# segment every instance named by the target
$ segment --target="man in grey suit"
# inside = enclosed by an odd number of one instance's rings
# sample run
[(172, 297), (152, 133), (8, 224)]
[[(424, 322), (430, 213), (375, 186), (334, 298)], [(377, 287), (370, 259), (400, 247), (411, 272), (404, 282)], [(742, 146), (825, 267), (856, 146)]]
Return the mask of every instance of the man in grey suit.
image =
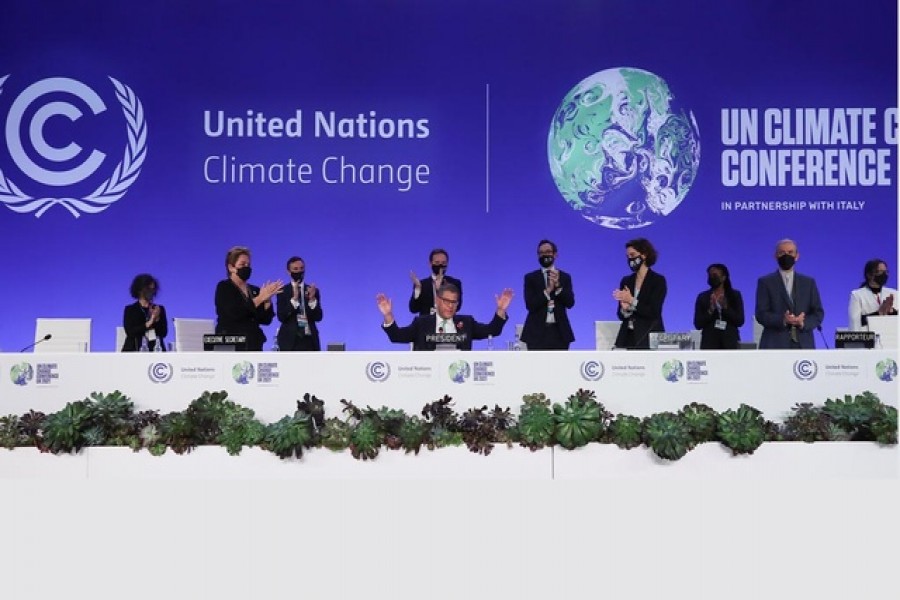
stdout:
[(757, 285), (755, 315), (758, 322), (764, 327), (759, 343), (759, 349), (815, 349), (815, 342), (813, 332), (820, 326), (824, 318), (824, 311), (815, 280), (811, 277), (796, 273), (794, 267), (799, 257), (797, 246), (792, 240), (784, 239), (777, 243), (775, 257), (779, 267), (777, 271), (759, 278)]

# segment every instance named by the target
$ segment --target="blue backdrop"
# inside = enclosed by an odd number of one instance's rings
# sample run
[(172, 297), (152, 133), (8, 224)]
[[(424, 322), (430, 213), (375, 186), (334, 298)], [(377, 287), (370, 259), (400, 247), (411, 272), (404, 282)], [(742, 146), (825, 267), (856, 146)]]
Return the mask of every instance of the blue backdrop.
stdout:
[[(310, 2), (94, 2), (92, 8), (11, 0), (0, 23), (0, 171), (0, 247), (6, 269), (0, 303), (0, 349), (16, 350), (33, 340), (35, 317), (92, 317), (94, 350), (112, 350), (133, 275), (146, 271), (158, 276), (169, 317), (214, 318), (213, 290), (224, 274), (225, 250), (238, 243), (253, 249), (254, 283), (285, 276), (284, 261), (295, 253), (307, 259), (307, 280), (320, 286), (324, 311), (323, 341), (345, 341), (349, 350), (395, 349), (380, 330), (375, 294), (382, 290), (394, 299), (400, 321), (408, 322), (409, 270), (426, 277), (428, 251), (439, 246), (450, 250), (450, 273), (464, 280), (465, 312), (486, 320), (502, 287), (515, 289), (511, 323), (523, 322), (522, 275), (536, 267), (536, 243), (546, 237), (559, 244), (559, 267), (573, 274), (575, 348), (594, 348), (593, 321), (616, 319), (611, 292), (625, 271), (624, 242), (647, 236), (661, 253), (656, 268), (670, 283), (663, 317), (670, 332), (690, 329), (695, 295), (705, 287), (707, 264), (725, 262), (752, 315), (756, 278), (775, 269), (774, 244), (784, 236), (797, 240), (801, 256), (796, 270), (816, 276), (824, 299), (826, 338), (845, 324), (848, 293), (861, 282), (863, 262), (877, 255), (893, 263), (897, 255), (897, 6), (892, 0), (824, 7), (821, 2), (650, 2), (631, 6), (607, 0), (527, 3), (354, 1)], [(581, 113), (554, 142), (603, 141), (593, 156), (607, 162), (592, 185), (564, 171), (563, 188), (608, 190), (599, 214), (637, 215), (640, 228), (628, 230), (598, 225), (566, 201), (551, 171), (553, 118), (579, 83), (598, 73), (612, 93), (602, 111), (616, 116), (603, 123)], [(660, 109), (663, 128), (638, 109)], [(243, 182), (221, 168), (245, 166)], [(661, 186), (676, 196), (652, 195)], [(809, 122), (796, 132), (797, 115)], [(752, 337), (749, 320), (741, 336)]]

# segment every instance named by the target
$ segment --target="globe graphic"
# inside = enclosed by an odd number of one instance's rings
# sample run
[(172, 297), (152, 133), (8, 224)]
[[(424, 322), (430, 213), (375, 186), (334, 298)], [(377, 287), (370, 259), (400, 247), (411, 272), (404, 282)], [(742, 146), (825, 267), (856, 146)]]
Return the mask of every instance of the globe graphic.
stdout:
[(700, 156), (699, 132), (693, 114), (678, 107), (665, 81), (653, 73), (639, 69), (623, 67), (600, 71), (579, 82), (563, 99), (553, 118), (548, 138), (548, 161), (556, 186), (569, 206), (590, 221), (607, 228), (630, 229), (645, 227), (671, 213), (684, 199), (696, 178)]
[(469, 364), (465, 361), (456, 361), (450, 365), (448, 370), (451, 380), (455, 383), (463, 383), (471, 374), (471, 370)]
[(891, 359), (886, 359), (877, 363), (876, 368), (876, 373), (880, 381), (893, 381), (898, 376), (898, 366), (896, 362)]
[(233, 377), (236, 383), (243, 384), (248, 384), (254, 376), (254, 368), (252, 363), (245, 361), (234, 364), (232, 371)]
[(33, 367), (28, 363), (24, 362), (12, 366), (10, 372), (10, 378), (13, 384), (23, 386), (33, 379), (34, 373)]
[(678, 360), (671, 360), (665, 362), (662, 367), (662, 373), (665, 380), (671, 382), (678, 382), (684, 375), (684, 368), (682, 362)]

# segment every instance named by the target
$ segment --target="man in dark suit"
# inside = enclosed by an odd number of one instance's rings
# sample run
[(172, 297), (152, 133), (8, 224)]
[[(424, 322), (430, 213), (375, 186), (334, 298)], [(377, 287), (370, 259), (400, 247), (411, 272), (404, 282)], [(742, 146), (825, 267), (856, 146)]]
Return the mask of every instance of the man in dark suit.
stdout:
[(813, 331), (820, 326), (824, 318), (824, 312), (815, 279), (795, 272), (793, 267), (800, 256), (796, 245), (792, 240), (784, 239), (777, 244), (775, 254), (779, 269), (773, 273), (759, 278), (756, 293), (755, 317), (764, 328), (758, 345), (760, 349), (815, 349), (815, 344)]
[(557, 255), (557, 247), (551, 240), (540, 240), (538, 248), (538, 258), (541, 268), (524, 275), (524, 296), (527, 312), (521, 339), (526, 345), (528, 350), (567, 350), (574, 337), (566, 311), (574, 306), (575, 300), (571, 277), (568, 273), (558, 270), (554, 265)]
[(277, 296), (277, 315), (281, 324), (277, 337), (280, 351), (317, 351), (321, 349), (317, 324), (323, 317), (319, 290), (314, 283), (304, 283), (305, 273), (305, 262), (302, 258), (295, 256), (288, 259), (287, 266), (292, 284)]
[(413, 350), (435, 350), (439, 343), (454, 343), (459, 350), (472, 350), (472, 341), (500, 335), (508, 317), (506, 311), (514, 294), (508, 287), (496, 299), (497, 310), (490, 322), (486, 324), (478, 322), (471, 316), (457, 314), (459, 291), (454, 285), (446, 283), (439, 288), (436, 296), (437, 306), (435, 314), (416, 317), (410, 325), (401, 328), (396, 324), (392, 311), (392, 303), (383, 293), (379, 293), (376, 298), (378, 306), (384, 317), (383, 328), (391, 341), (397, 343), (413, 343)]
[(409, 301), (409, 309), (411, 313), (423, 316), (434, 314), (436, 310), (435, 296), (437, 291), (443, 283), (453, 284), (459, 292), (457, 311), (462, 308), (462, 284), (459, 279), (446, 275), (448, 264), (448, 253), (444, 250), (439, 248), (431, 251), (429, 257), (430, 267), (432, 272), (430, 277), (420, 280), (414, 272), (410, 271), (410, 277), (413, 283), (413, 291)]

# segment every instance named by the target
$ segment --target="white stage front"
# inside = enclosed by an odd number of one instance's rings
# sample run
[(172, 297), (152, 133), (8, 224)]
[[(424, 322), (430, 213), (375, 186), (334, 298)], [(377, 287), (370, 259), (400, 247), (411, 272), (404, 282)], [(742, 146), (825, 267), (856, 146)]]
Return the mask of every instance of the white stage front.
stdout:
[(768, 419), (780, 420), (796, 402), (822, 403), (827, 399), (871, 390), (885, 403), (897, 407), (897, 351), (853, 350), (807, 351), (675, 351), (465, 352), (161, 353), (0, 354), (0, 414), (20, 414), (32, 409), (50, 413), (93, 392), (122, 391), (134, 401), (137, 410), (157, 409), (164, 413), (182, 409), (205, 391), (227, 390), (231, 400), (253, 409), (261, 420), (269, 423), (295, 411), (295, 402), (308, 392), (325, 401), (328, 416), (336, 416), (342, 407), (339, 400), (348, 398), (361, 407), (383, 405), (416, 413), (426, 404), (446, 395), (453, 397), (457, 411), (484, 405), (509, 407), (516, 413), (525, 394), (544, 393), (555, 402), (562, 402), (579, 388), (592, 389), (609, 411), (639, 416), (680, 408), (688, 402), (703, 402), (720, 411), (745, 403), (760, 409)]

